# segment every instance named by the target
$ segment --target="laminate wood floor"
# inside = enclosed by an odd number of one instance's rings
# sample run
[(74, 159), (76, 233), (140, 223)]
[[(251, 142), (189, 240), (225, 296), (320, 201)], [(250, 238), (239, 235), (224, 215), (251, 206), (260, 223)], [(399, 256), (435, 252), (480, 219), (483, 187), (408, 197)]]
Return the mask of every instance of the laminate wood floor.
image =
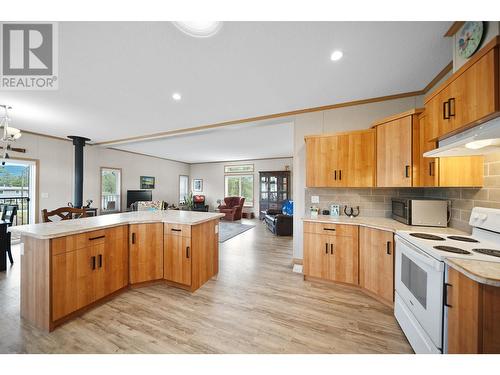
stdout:
[(128, 291), (58, 328), (50, 334), (39, 331), (21, 320), (19, 314), (19, 246), (15, 246), (16, 264), (6, 272), (0, 272), (0, 353), (412, 353), (411, 349), (389, 308), (352, 287), (304, 281), (302, 275), (291, 272), (292, 242), (291, 237), (275, 237), (257, 220), (244, 220), (244, 222), (257, 224), (254, 228), (220, 245), (220, 268), (218, 278), (210, 281), (193, 294), (165, 285), (156, 285)]

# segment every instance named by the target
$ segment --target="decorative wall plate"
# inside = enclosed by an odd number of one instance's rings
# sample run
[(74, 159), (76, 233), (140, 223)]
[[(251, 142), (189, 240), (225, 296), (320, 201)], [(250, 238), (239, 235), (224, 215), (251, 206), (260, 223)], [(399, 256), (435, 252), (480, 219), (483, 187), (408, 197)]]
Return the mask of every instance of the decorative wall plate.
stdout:
[(474, 54), (480, 45), (482, 40), (484, 28), (483, 25), (483, 21), (467, 21), (462, 27), (458, 33), (458, 36), (456, 40), (457, 46), (457, 50), (459, 55), (464, 58), (468, 58)]

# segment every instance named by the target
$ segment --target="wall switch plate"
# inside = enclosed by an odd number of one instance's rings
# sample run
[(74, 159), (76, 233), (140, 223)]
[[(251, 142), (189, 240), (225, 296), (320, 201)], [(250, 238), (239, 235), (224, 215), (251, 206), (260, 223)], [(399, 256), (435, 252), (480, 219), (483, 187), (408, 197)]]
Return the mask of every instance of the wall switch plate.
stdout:
[(41, 198), (47, 199), (48, 197), (49, 199), (49, 193), (46, 193), (42, 192), (41, 194)]
[(311, 203), (312, 203), (315, 204), (313, 203), (318, 204), (319, 202), (319, 196), (311, 196)]

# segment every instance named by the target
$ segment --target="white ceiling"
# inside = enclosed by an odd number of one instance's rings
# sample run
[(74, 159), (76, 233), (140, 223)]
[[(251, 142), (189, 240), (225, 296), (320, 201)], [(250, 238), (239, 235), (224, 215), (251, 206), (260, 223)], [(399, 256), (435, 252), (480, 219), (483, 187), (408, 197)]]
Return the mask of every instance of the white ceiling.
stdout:
[(201, 132), (148, 141), (115, 146), (120, 149), (152, 155), (190, 163), (242, 160), (284, 157), (291, 157), (293, 153), (293, 128), (291, 123), (254, 124), (243, 124)]
[[(58, 136), (81, 135), (100, 142), (281, 112), (411, 91), (420, 90), (448, 64), (451, 58), (451, 44), (443, 36), (452, 22), (225, 22), (219, 33), (211, 38), (195, 38), (185, 35), (169, 22), (62, 22), (59, 28), (59, 91), (0, 91), (0, 102), (12, 105), (13, 126), (26, 130)], [(211, 137), (206, 134), (172, 138), (164, 141), (143, 142), (121, 147), (144, 153), (159, 152), (160, 156), (178, 159), (169, 151), (174, 149), (173, 143), (198, 142), (198, 152), (202, 154), (218, 141), (201, 142), (199, 137)], [(345, 57), (335, 64), (328, 58), (333, 49), (342, 49)], [(251, 158), (264, 155), (260, 149), (245, 153), (239, 146), (232, 155), (252, 154)], [(216, 148), (206, 159), (219, 158), (223, 150)], [(184, 98), (179, 102), (172, 101), (171, 94), (177, 90)], [(263, 138), (263, 149), (269, 150), (270, 138)], [(180, 158), (185, 160), (196, 159), (197, 155), (187, 155)]]

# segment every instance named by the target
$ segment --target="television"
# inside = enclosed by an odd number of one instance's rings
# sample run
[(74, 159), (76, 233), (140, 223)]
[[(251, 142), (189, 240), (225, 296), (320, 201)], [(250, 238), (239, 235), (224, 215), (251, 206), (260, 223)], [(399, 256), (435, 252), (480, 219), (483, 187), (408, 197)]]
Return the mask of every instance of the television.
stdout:
[(127, 190), (127, 208), (130, 208), (131, 205), (136, 202), (141, 201), (152, 201), (152, 191), (150, 190)]

